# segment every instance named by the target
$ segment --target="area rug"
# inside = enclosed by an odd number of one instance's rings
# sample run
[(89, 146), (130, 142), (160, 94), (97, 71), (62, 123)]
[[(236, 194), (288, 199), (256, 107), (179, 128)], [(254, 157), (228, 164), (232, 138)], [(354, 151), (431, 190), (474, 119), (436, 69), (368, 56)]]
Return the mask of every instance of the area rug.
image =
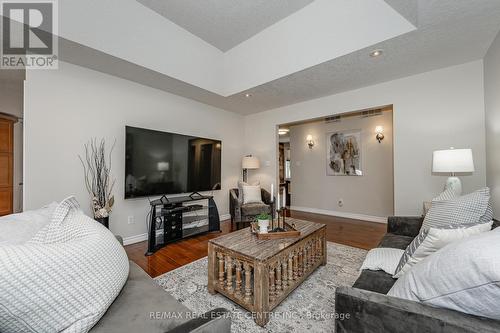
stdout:
[(321, 266), (277, 307), (275, 308), (268, 324), (263, 328), (256, 325), (249, 312), (220, 294), (210, 295), (207, 290), (207, 261), (206, 257), (155, 278), (156, 282), (192, 311), (201, 314), (213, 309), (222, 307), (228, 309), (232, 312), (232, 331), (237, 333), (252, 332), (334, 332), (335, 302), (335, 289), (340, 286), (352, 286), (359, 275), (359, 271), (367, 251), (339, 244), (327, 242), (328, 264)]

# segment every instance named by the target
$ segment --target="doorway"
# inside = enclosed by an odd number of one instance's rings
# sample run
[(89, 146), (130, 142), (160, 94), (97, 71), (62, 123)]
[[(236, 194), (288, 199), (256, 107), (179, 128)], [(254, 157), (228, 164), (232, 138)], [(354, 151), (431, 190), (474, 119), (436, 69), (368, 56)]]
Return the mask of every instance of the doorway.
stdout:
[(284, 126), (279, 128), (279, 141), (278, 152), (279, 182), (281, 191), (285, 190), (286, 196), (286, 205), (288, 209), (291, 204), (292, 189), (291, 188), (291, 171), (290, 148), (290, 143), (289, 128)]
[(383, 107), (335, 115), (327, 117), (280, 125), (279, 130), (278, 164), (280, 184), (288, 189), (289, 207), (293, 211), (321, 214), (371, 222), (386, 223), (387, 217), (394, 214), (393, 134), (393, 113), (392, 106)]

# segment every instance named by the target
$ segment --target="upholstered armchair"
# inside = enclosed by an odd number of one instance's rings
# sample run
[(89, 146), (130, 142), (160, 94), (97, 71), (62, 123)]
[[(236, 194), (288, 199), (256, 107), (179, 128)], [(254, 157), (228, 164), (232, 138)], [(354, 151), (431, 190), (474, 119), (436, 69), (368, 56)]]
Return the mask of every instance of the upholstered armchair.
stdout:
[(269, 192), (264, 189), (261, 189), (262, 203), (253, 203), (243, 204), (243, 202), (239, 201), (239, 189), (231, 189), (229, 195), (230, 203), (230, 207), (231, 223), (235, 223), (237, 229), (240, 229), (242, 226), (247, 225), (254, 220), (256, 216), (262, 213), (271, 213), (271, 196)]

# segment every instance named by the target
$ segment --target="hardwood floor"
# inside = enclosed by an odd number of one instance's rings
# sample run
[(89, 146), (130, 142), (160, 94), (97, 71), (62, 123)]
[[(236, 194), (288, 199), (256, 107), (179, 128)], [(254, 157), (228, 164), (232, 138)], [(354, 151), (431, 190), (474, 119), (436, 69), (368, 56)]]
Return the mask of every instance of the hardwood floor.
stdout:
[(387, 228), (387, 224), (363, 221), (345, 218), (323, 215), (296, 211), (292, 211), (291, 216), (295, 218), (326, 224), (327, 226), (327, 241), (335, 242), (341, 244), (364, 249), (369, 250), (377, 246), (386, 232)]
[[(222, 233), (211, 233), (194, 237), (170, 244), (158, 251), (154, 255), (147, 257), (144, 255), (147, 247), (147, 242), (142, 242), (126, 246), (125, 247), (128, 257), (146, 271), (150, 276), (155, 277), (204, 257), (207, 255), (207, 248), (208, 240), (215, 238), (232, 231), (229, 220), (221, 223)], [(290, 214), (291, 217), (327, 224), (327, 240), (338, 243), (368, 250), (377, 246), (386, 231), (386, 224), (369, 222), (303, 212), (293, 211)]]

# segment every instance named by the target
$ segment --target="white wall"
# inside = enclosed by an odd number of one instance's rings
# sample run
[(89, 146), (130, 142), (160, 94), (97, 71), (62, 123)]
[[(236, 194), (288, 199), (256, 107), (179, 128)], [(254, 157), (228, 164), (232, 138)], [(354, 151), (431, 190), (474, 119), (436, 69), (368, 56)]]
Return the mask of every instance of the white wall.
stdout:
[[(394, 105), (394, 206), (396, 214), (421, 214), (422, 200), (428, 200), (441, 190), (446, 178), (430, 175), (432, 150), (450, 147), (471, 147), (474, 152), (476, 171), (472, 176), (463, 177), (464, 191), (471, 191), (486, 184), (483, 73), (482, 60), (457, 66), (438, 70), (244, 117), (170, 94), (63, 62), (57, 71), (29, 71), (25, 88), (25, 188), (26, 208), (35, 208), (54, 200), (59, 200), (74, 193), (88, 212), (89, 199), (84, 187), (82, 171), (77, 155), (83, 153), (83, 144), (91, 137), (104, 137), (110, 142), (116, 137), (117, 144), (113, 157), (113, 173), (117, 179), (116, 204), (111, 220), (111, 230), (126, 237), (143, 234), (146, 230), (145, 221), (148, 205), (145, 199), (123, 200), (123, 186), (124, 126), (128, 125), (222, 139), (223, 143), (222, 191), (214, 193), (221, 214), (228, 214), (227, 190), (239, 180), (241, 155), (253, 153), (261, 159), (261, 169), (250, 172), (250, 178), (260, 179), (265, 186), (277, 180), (277, 125), (385, 105)], [(126, 218), (132, 214), (135, 218), (135, 224), (128, 225)], [(241, 138), (243, 126), (245, 135)]]
[(442, 190), (446, 178), (431, 175), (432, 150), (452, 147), (473, 149), (476, 171), (472, 176), (463, 177), (464, 191), (471, 191), (486, 184), (483, 72), (482, 60), (469, 63), (429, 72), (368, 87), (276, 109), (248, 116), (245, 120), (246, 154), (254, 154), (264, 161), (263, 166), (259, 171), (251, 173), (252, 178), (259, 178), (264, 185), (276, 181), (277, 174), (276, 159), (277, 136), (276, 125), (281, 124), (392, 104), (394, 112), (394, 180), (395, 214), (422, 214), (422, 201), (430, 199)]
[[(292, 209), (361, 218), (366, 220), (381, 221), (394, 213), (393, 178), (392, 111), (386, 110), (381, 115), (361, 118), (359, 114), (343, 117), (340, 122), (331, 122), (327, 123), (323, 120), (306, 123), (290, 127), (291, 167), (292, 174), (291, 185), (291, 203)], [(327, 133), (346, 131), (361, 130), (361, 137), (360, 148), (362, 177), (347, 176), (327, 176), (327, 163), (328, 147)], [(376, 139), (375, 126), (383, 126), (385, 139), (379, 143)], [(315, 145), (311, 150), (306, 143), (306, 135), (312, 135)], [(343, 204), (339, 205), (338, 200), (342, 200)]]
[[(23, 124), (21, 120), (14, 124), (14, 148), (13, 175), (13, 209), (14, 213), (22, 211), (22, 185), (18, 185), (23, 182)], [(23, 80), (9, 80), (5, 79), (0, 81), (0, 112), (6, 113), (15, 116), (19, 118), (23, 117)]]
[(487, 183), (492, 192), (492, 200), (495, 217), (500, 219), (500, 33), (499, 33), (489, 50), (484, 60), (484, 70), (485, 82), (484, 86), (485, 94), (486, 127), (487, 179)]
[[(220, 215), (228, 214), (228, 190), (236, 184), (241, 172), (241, 161), (243, 141), (241, 133), (243, 117), (235, 114), (108, 75), (61, 62), (59, 70), (36, 70), (28, 72), (25, 88), (25, 207), (29, 209), (39, 207), (49, 202), (62, 199), (74, 193), (86, 212), (90, 214), (90, 201), (84, 185), (82, 167), (77, 156), (84, 153), (83, 144), (93, 137), (104, 137), (109, 144), (116, 138), (116, 146), (112, 159), (112, 174), (116, 177), (115, 206), (110, 221), (110, 230), (127, 238), (146, 233), (146, 217), (149, 207), (147, 199), (124, 200), (125, 125), (140, 127), (219, 139), (223, 140), (222, 171), (222, 190), (214, 192)], [(128, 225), (127, 216), (134, 216), (136, 223)]]

